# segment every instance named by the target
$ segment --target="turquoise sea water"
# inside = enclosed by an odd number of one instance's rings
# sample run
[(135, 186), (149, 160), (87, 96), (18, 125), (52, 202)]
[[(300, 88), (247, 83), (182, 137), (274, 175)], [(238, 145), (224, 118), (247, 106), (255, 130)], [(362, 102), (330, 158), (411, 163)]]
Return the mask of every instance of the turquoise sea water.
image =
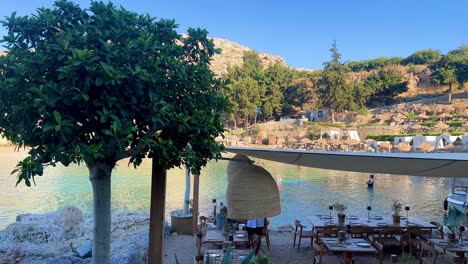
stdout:
[[(438, 178), (386, 175), (376, 175), (374, 189), (368, 189), (366, 184), (368, 174), (317, 169), (258, 160), (276, 179), (280, 190), (282, 214), (272, 219), (272, 226), (278, 226), (290, 223), (296, 218), (302, 219), (306, 216), (317, 214), (328, 214), (328, 206), (338, 201), (347, 205), (349, 214), (367, 215), (366, 208), (368, 204), (372, 205), (372, 214), (391, 214), (390, 206), (393, 198), (401, 199), (403, 206), (410, 206), (409, 216), (442, 222), (446, 220), (442, 204), (450, 190), (451, 180), (447, 178)], [(0, 229), (15, 221), (16, 215), (24, 213), (41, 213), (53, 211), (68, 205), (78, 206), (86, 216), (90, 216), (92, 200), (92, 193), (87, 167), (74, 165), (67, 167), (59, 166), (46, 168), (44, 175), (36, 178), (36, 186), (29, 188), (21, 184), (15, 188), (16, 176), (10, 174), (18, 160), (24, 158), (25, 152), (15, 152), (13, 147), (0, 147)], [(124, 210), (149, 212), (150, 200), (150, 183), (151, 161), (146, 159), (139, 168), (128, 167), (127, 161), (121, 161), (112, 173), (112, 210)], [(218, 201), (225, 201), (227, 182), (226, 171), (227, 161), (211, 162), (202, 172), (200, 178), (200, 192), (201, 212), (206, 214), (211, 206), (211, 199), (216, 197)], [(166, 200), (166, 212), (182, 207), (185, 184), (185, 171), (181, 169), (173, 169), (168, 172), (168, 182)], [(453, 219), (459, 219), (458, 215)]]

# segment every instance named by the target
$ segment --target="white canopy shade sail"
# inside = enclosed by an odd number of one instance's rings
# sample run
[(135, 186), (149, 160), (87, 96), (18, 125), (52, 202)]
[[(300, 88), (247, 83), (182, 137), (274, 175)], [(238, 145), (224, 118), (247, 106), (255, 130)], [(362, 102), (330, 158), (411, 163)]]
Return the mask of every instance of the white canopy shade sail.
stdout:
[(375, 153), (353, 152), (334, 152), (295, 150), (284, 150), (260, 148), (226, 147), (227, 152), (268, 160), (295, 165), (334, 170), (373, 173), (419, 176), (461, 178), (468, 178), (468, 153)]

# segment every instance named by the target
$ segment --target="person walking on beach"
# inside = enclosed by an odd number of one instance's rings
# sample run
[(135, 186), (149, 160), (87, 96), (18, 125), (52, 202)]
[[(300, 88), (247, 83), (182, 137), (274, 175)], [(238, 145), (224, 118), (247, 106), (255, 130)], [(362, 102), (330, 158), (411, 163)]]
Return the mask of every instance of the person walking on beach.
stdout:
[[(263, 236), (263, 228), (265, 224), (265, 219), (263, 218), (258, 218), (260, 219), (247, 220), (246, 227), (250, 243), (255, 249), (255, 255), (258, 255), (259, 251), (261, 247), (261, 240)], [(256, 237), (254, 240), (254, 235), (256, 235)]]
[(374, 181), (374, 175), (370, 175), (370, 177), (368, 181), (367, 182), (368, 187), (373, 187)]

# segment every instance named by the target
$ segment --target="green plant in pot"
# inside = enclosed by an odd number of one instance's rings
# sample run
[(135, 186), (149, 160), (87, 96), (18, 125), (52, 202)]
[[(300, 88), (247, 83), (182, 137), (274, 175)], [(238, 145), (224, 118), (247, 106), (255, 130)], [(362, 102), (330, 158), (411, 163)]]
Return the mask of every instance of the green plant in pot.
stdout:
[(447, 234), (447, 238), (450, 243), (454, 243), (456, 239), (457, 236), (456, 236), (458, 229), (458, 225), (452, 224), (451, 224), (447, 226), (449, 231)]
[(402, 203), (397, 199), (393, 199), (392, 203), (393, 219), (393, 223), (395, 224), (399, 224), (400, 222), (400, 213), (402, 209)]
[(347, 208), (347, 206), (338, 202), (335, 202), (333, 205), (334, 210), (338, 213), (337, 214), (340, 226), (341, 225), (343, 225), (345, 221), (345, 216), (344, 212)]

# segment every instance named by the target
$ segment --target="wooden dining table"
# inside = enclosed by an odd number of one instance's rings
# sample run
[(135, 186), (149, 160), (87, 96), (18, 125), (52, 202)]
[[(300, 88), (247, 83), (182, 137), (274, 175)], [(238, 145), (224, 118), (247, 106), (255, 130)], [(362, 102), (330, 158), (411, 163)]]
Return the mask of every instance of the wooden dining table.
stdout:
[(344, 225), (339, 225), (338, 217), (335, 215), (329, 216), (331, 215), (314, 215), (304, 217), (311, 223), (314, 228), (323, 228), (330, 227), (345, 228), (346, 225), (357, 226), (368, 227), (376, 229), (383, 228), (408, 229), (437, 229), (438, 227), (434, 225), (427, 221), (418, 218), (412, 217), (407, 218), (403, 216), (399, 224), (394, 224), (392, 216), (376, 215), (371, 215), (371, 217), (359, 215), (347, 215), (345, 219)]
[[(217, 249), (210, 249), (205, 251), (204, 256), (204, 263), (209, 264), (205, 261), (209, 258), (207, 258), (208, 254), (210, 259), (210, 264), (217, 264), (221, 263), (225, 253), (223, 250)], [(228, 263), (237, 264), (241, 264), (246, 257), (250, 254), (250, 249), (232, 249), (231, 256), (231, 262)]]
[(447, 251), (455, 253), (458, 256), (462, 259), (464, 259), (464, 255), (468, 250), (468, 241), (462, 241), (462, 243), (458, 243), (458, 241), (454, 243), (448, 243), (450, 242), (446, 239), (428, 239), (428, 241), (434, 245), (436, 245), (441, 248)]
[(337, 238), (324, 238), (320, 240), (330, 252), (344, 253), (344, 263), (353, 263), (353, 254), (364, 253), (375, 253), (379, 251), (372, 245), (370, 241), (362, 238), (349, 239), (345, 242), (341, 243), (340, 244)]
[[(226, 241), (225, 237), (223, 235), (222, 231), (217, 229), (211, 229), (206, 232), (206, 234), (202, 239), (202, 243), (222, 244)], [(240, 230), (233, 234), (233, 246), (236, 247), (242, 245), (247, 246), (249, 245), (249, 241), (247, 232), (242, 230)]]

